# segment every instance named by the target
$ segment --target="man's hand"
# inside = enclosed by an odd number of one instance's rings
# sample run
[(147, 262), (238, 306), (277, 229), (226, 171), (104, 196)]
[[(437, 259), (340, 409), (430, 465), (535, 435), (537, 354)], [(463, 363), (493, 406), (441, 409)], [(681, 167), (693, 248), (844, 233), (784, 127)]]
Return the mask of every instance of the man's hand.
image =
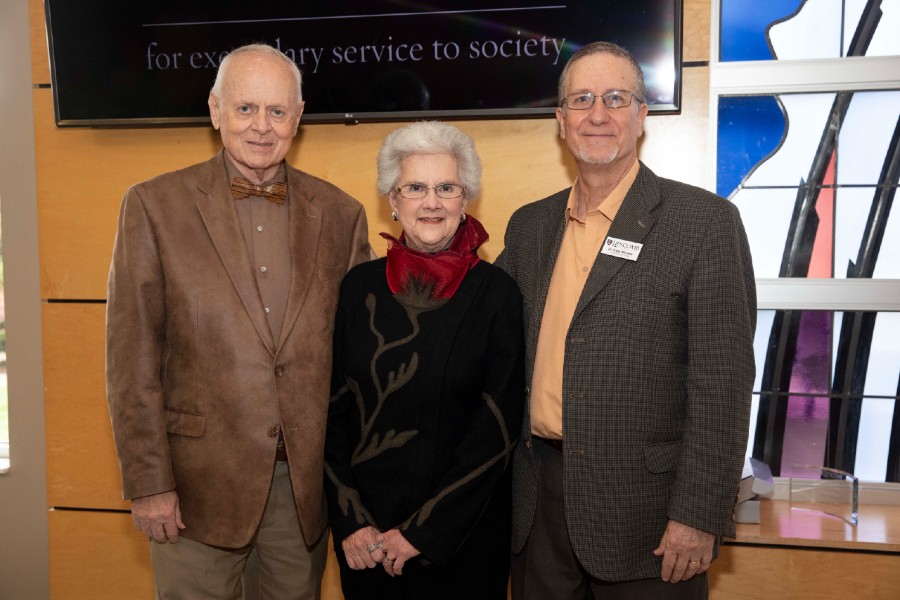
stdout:
[(160, 543), (168, 542), (173, 543), (177, 542), (179, 537), (179, 530), (186, 528), (182, 521), (177, 493), (173, 490), (158, 494), (132, 499), (132, 517), (136, 528), (141, 531), (148, 537)]
[(392, 529), (384, 533), (383, 538), (383, 549), (386, 554), (386, 558), (381, 562), (385, 570), (390, 576), (398, 575), (402, 575), (402, 570), (406, 561), (420, 554), (419, 550), (412, 546), (400, 532), (398, 529)]
[(661, 575), (663, 581), (675, 583), (686, 580), (699, 573), (707, 571), (711, 563), (714, 538), (712, 534), (696, 529), (673, 520), (670, 520), (659, 545), (653, 552), (655, 556), (663, 556)]

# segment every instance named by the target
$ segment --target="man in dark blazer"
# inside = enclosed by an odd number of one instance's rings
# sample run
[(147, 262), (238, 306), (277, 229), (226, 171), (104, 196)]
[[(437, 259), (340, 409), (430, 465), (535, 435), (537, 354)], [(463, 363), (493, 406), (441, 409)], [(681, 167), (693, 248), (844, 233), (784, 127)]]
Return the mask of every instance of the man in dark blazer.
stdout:
[(626, 50), (611, 44), (595, 42), (574, 53), (560, 77), (558, 118), (561, 137), (576, 160), (578, 176), (572, 188), (518, 209), (509, 222), (504, 249), (497, 262), (517, 280), (524, 297), (529, 405), (523, 433), (514, 461), (513, 598), (542, 600), (594, 598), (706, 598), (706, 574), (722, 535), (734, 535), (732, 513), (745, 453), (754, 369), (752, 344), (756, 317), (755, 285), (747, 240), (738, 212), (731, 203), (703, 190), (656, 176), (636, 158), (636, 147), (647, 111), (641, 67)]
[(323, 487), (323, 442), (329, 392), (334, 312), (341, 278), (350, 268), (371, 257), (363, 206), (333, 185), (291, 167), (283, 161), (296, 133), (303, 108), (300, 74), (293, 62), (271, 46), (253, 45), (234, 50), (222, 63), (209, 99), (212, 124), (221, 131), (224, 150), (205, 162), (139, 183), (126, 192), (121, 209), (109, 281), (107, 317), (107, 394), (126, 498), (131, 499), (134, 525), (151, 539), (151, 555), (159, 598), (241, 598), (243, 571), (251, 551), (258, 567), (259, 589), (243, 591), (254, 598), (318, 598), (327, 545)]

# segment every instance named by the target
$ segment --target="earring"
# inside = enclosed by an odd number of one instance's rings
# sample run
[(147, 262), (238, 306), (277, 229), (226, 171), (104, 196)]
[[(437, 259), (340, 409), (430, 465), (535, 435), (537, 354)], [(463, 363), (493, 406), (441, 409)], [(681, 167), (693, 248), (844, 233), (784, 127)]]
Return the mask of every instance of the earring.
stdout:
[(392, 211), (391, 216), (391, 217), (393, 221), (397, 221), (398, 220), (398, 216), (396, 211)]
[(462, 215), (461, 213), (460, 222), (463, 223), (466, 221), (467, 216), (463, 211)]

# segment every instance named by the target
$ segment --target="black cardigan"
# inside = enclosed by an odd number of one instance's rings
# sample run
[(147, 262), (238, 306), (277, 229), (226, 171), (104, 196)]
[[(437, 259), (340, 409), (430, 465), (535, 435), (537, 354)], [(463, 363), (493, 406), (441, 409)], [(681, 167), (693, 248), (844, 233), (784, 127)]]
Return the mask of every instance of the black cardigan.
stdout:
[[(521, 424), (524, 398), (522, 297), (514, 281), (500, 269), (482, 261), (469, 271), (454, 296), (440, 305), (397, 300), (388, 287), (385, 274), (386, 258), (355, 266), (342, 283), (335, 328), (333, 386), (325, 450), (326, 466), (325, 486), (336, 550), (344, 538), (368, 524), (382, 531), (397, 527), (426, 560), (446, 567), (462, 544), (476, 542), (470, 536), (508, 535), (509, 489), (501, 500), (503, 517), (484, 509), (501, 486)], [(479, 523), (482, 513), (501, 523)]]

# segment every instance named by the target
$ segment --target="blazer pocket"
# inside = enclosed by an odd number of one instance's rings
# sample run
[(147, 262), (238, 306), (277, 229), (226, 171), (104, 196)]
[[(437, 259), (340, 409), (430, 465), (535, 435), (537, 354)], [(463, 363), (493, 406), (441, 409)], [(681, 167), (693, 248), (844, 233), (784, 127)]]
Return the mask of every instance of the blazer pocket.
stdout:
[(341, 280), (347, 271), (344, 265), (337, 265), (335, 266), (325, 266), (317, 268), (317, 275), (320, 280), (325, 281)]
[(648, 470), (653, 473), (662, 473), (675, 471), (680, 453), (681, 441), (673, 441), (664, 443), (644, 446), (643, 451), (645, 464)]
[(166, 409), (166, 428), (168, 433), (192, 437), (200, 437), (204, 433), (206, 421), (206, 417), (202, 415), (191, 414), (168, 409)]

